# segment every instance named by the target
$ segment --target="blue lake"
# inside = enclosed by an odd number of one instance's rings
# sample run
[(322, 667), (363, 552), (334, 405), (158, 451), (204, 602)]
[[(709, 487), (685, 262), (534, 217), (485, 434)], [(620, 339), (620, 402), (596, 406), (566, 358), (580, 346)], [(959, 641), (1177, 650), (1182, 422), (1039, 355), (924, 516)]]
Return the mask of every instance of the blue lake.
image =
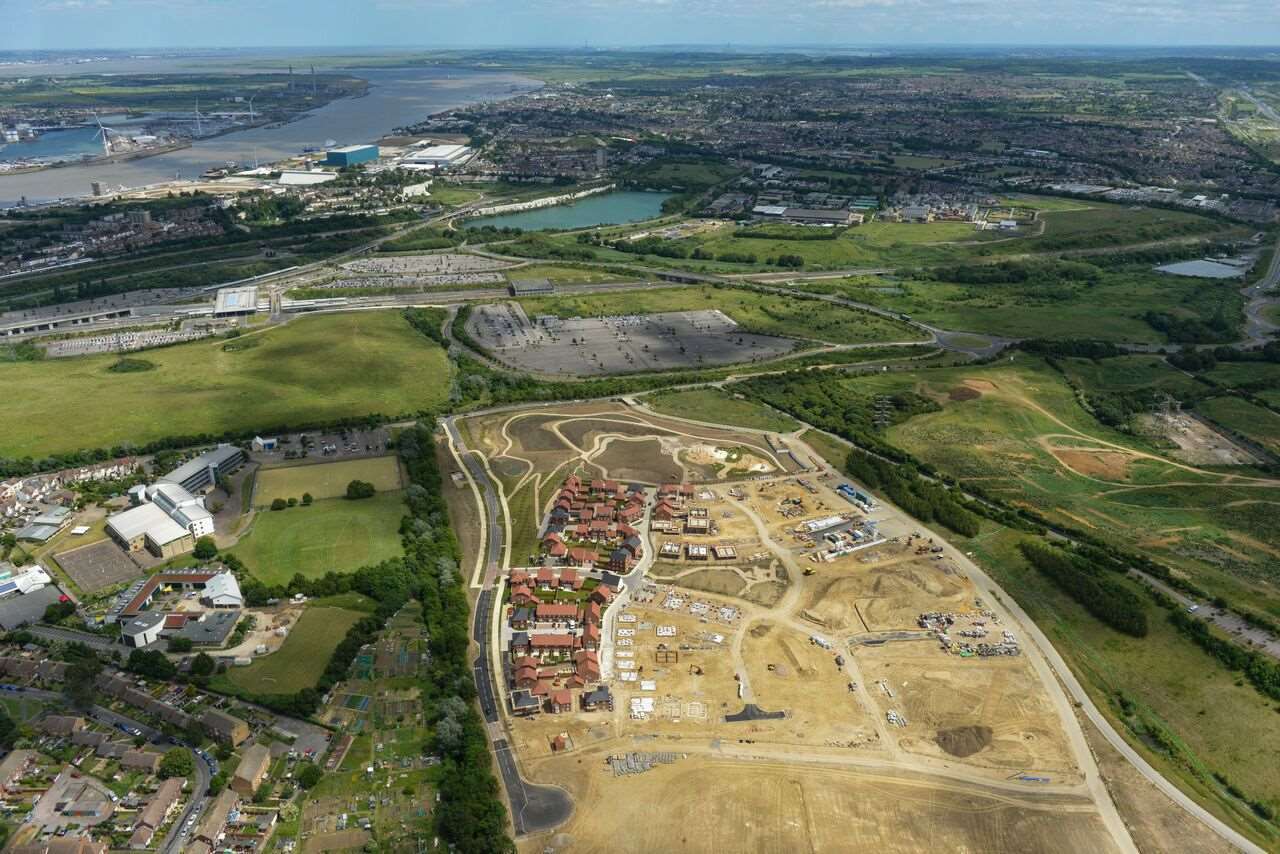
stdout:
[(528, 231), (551, 229), (569, 229), (586, 228), (598, 225), (628, 223), (654, 218), (660, 215), (663, 202), (673, 194), (664, 192), (616, 191), (582, 199), (573, 203), (467, 220), (467, 224), (474, 226), (492, 226), (502, 228), (518, 228)]

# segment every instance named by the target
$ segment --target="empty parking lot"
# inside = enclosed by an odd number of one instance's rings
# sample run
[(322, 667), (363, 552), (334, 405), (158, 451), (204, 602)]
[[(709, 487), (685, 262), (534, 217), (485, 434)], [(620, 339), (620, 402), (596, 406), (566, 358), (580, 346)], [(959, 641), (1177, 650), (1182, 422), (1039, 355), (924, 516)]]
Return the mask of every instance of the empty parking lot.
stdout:
[(795, 342), (790, 339), (745, 332), (730, 318), (717, 309), (620, 316), (563, 319), (547, 316), (529, 318), (518, 304), (507, 302), (476, 307), (466, 325), (470, 336), (499, 360), (519, 369), (558, 375), (590, 375), (667, 370), (765, 360), (792, 352)]

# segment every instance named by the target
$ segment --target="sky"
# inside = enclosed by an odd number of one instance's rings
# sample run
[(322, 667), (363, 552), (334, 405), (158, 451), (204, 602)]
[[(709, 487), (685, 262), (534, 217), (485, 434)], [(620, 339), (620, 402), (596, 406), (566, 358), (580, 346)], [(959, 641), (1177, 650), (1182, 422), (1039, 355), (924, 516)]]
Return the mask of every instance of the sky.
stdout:
[(156, 48), (160, 47), (367, 46), (455, 47), (524, 46), (635, 46), (659, 44), (729, 44), (736, 48), (783, 44), (836, 45), (1002, 44), (1032, 45), (1280, 45), (1280, 12), (1274, 0), (859, 0), (0, 0), (0, 50)]

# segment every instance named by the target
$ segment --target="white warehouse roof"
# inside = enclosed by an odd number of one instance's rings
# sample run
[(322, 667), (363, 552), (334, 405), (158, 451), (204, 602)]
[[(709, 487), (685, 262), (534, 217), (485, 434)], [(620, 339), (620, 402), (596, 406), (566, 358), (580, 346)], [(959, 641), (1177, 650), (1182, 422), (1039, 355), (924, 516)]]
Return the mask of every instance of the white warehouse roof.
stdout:
[(146, 535), (159, 545), (163, 545), (187, 535), (188, 531), (168, 516), (162, 508), (151, 502), (108, 517), (107, 526), (126, 542), (134, 540), (139, 536)]

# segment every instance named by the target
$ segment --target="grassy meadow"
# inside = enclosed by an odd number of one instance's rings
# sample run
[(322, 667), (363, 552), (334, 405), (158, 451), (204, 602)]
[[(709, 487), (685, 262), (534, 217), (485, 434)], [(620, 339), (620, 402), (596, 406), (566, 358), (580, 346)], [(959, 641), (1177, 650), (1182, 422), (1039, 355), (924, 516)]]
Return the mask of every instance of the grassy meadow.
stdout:
[(352, 626), (366, 614), (358, 610), (310, 604), (293, 626), (280, 649), (256, 660), (250, 666), (230, 668), (217, 679), (234, 694), (242, 691), (254, 694), (293, 693), (315, 685), (328, 663), (331, 654)]
[(738, 399), (721, 389), (706, 388), (660, 392), (644, 397), (643, 402), (657, 412), (695, 420), (775, 432), (790, 432), (800, 428), (800, 424), (795, 419), (750, 400)]
[(386, 492), (368, 499), (352, 500), (337, 498), (319, 500), (309, 507), (298, 506), (279, 511), (261, 511), (254, 517), (251, 531), (230, 551), (245, 562), (254, 576), (269, 584), (286, 583), (297, 573), (310, 577), (319, 577), (330, 571), (348, 572), (365, 565), (400, 556), (402, 552), (398, 529), (405, 510), (400, 492)]
[(0, 363), (0, 385), (8, 405), (0, 409), (0, 456), (32, 456), (126, 443), (140, 444), (163, 437), (249, 431), (285, 425), (316, 423), (363, 414), (399, 415), (437, 407), (448, 397), (449, 365), (442, 348), (412, 330), (398, 311), (306, 316), (229, 341), (218, 338), (133, 354), (153, 366), (148, 370), (120, 373), (110, 371), (115, 355)]
[(266, 507), (276, 498), (300, 498), (305, 493), (310, 493), (317, 500), (344, 496), (348, 483), (357, 479), (371, 483), (380, 492), (399, 491), (403, 486), (398, 458), (393, 455), (377, 457), (285, 466), (261, 469), (257, 474), (254, 501), (255, 506)]
[(745, 331), (843, 344), (921, 340), (918, 331), (897, 321), (855, 309), (732, 288), (687, 287), (564, 296), (532, 297), (518, 300), (529, 315), (550, 314), (562, 317), (611, 315), (718, 309), (740, 324)]

